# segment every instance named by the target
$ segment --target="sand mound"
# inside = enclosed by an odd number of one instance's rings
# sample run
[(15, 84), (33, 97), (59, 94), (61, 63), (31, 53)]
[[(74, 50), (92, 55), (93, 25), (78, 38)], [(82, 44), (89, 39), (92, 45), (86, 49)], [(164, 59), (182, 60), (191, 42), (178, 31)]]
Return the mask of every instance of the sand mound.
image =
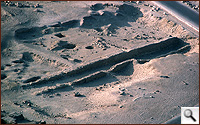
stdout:
[[(90, 16), (83, 17), (83, 18), (80, 22), (80, 26), (84, 28), (86, 28), (93, 29), (93, 28), (97, 29), (98, 32), (102, 32), (106, 35), (117, 32), (115, 30), (119, 28), (119, 27), (128, 26), (129, 26), (128, 21), (134, 22), (137, 18), (142, 16), (142, 14), (140, 10), (136, 7), (130, 5), (124, 4), (120, 6), (114, 6), (113, 4), (109, 6), (106, 4), (96, 4), (91, 6), (90, 15)], [(107, 9), (115, 7), (115, 12), (109, 11), (107, 11)], [(97, 12), (96, 12), (97, 10), (102, 10)], [(121, 23), (123, 20), (123, 24)], [(128, 17), (131, 16), (130, 18)]]
[(136, 17), (140, 15), (141, 13), (138, 8), (132, 6), (130, 5), (124, 4), (120, 6), (119, 7), (119, 8), (116, 12), (121, 14), (125, 16), (125, 17), (130, 16)]

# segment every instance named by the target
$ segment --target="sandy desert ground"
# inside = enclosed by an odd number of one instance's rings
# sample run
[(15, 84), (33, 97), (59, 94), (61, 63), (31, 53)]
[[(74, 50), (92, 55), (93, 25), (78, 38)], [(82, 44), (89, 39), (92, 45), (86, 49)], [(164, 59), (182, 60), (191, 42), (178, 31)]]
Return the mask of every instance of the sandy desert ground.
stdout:
[(163, 123), (172, 118), (180, 114), (181, 107), (196, 106), (199, 102), (199, 37), (186, 29), (181, 22), (166, 12), (149, 1), (141, 2), (101, 1), (26, 1), (15, 2), (1, 2), (1, 123), (7, 123), (58, 124), (79, 123), (112, 124), (117, 123), (142, 124)]

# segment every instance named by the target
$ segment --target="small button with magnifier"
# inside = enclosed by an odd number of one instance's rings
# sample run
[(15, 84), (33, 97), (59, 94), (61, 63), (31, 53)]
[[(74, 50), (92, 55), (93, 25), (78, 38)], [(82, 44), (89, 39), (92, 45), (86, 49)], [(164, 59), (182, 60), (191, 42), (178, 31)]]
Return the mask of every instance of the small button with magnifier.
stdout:
[(187, 108), (184, 112), (184, 116), (187, 118), (191, 118), (195, 123), (196, 121), (197, 120), (193, 117), (193, 113), (192, 110), (188, 109)]
[(181, 124), (199, 124), (199, 107), (181, 107)]

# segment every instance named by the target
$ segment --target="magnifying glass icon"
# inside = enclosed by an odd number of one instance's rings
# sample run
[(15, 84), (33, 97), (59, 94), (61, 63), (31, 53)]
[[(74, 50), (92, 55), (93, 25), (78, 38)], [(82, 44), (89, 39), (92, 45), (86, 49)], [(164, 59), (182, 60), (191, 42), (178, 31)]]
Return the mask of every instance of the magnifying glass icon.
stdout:
[(196, 120), (193, 116), (192, 111), (190, 109), (186, 109), (184, 112), (184, 116), (187, 118), (191, 118), (195, 123)]

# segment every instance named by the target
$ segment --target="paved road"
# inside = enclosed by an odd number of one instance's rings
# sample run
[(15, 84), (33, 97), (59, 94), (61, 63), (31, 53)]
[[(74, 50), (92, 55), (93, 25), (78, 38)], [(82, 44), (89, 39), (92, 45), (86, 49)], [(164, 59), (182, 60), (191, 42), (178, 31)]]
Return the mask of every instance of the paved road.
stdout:
[[(170, 14), (174, 16), (180, 20), (184, 23), (191, 27), (194, 30), (198, 32), (197, 36), (198, 34), (199, 36), (199, 13), (185, 5), (185, 4), (182, 3), (177, 1), (154, 1), (153, 3), (157, 4), (159, 6), (170, 13)], [(179, 115), (165, 122), (165, 124), (181, 124), (181, 116)], [(198, 107), (199, 107), (199, 105), (195, 106)]]
[(184, 4), (180, 2), (176, 1), (154, 1), (154, 3), (158, 5), (162, 8), (164, 9), (177, 18), (186, 24), (191, 27), (195, 30), (199, 32), (199, 16), (198, 12), (197, 12), (194, 10), (190, 8)]

